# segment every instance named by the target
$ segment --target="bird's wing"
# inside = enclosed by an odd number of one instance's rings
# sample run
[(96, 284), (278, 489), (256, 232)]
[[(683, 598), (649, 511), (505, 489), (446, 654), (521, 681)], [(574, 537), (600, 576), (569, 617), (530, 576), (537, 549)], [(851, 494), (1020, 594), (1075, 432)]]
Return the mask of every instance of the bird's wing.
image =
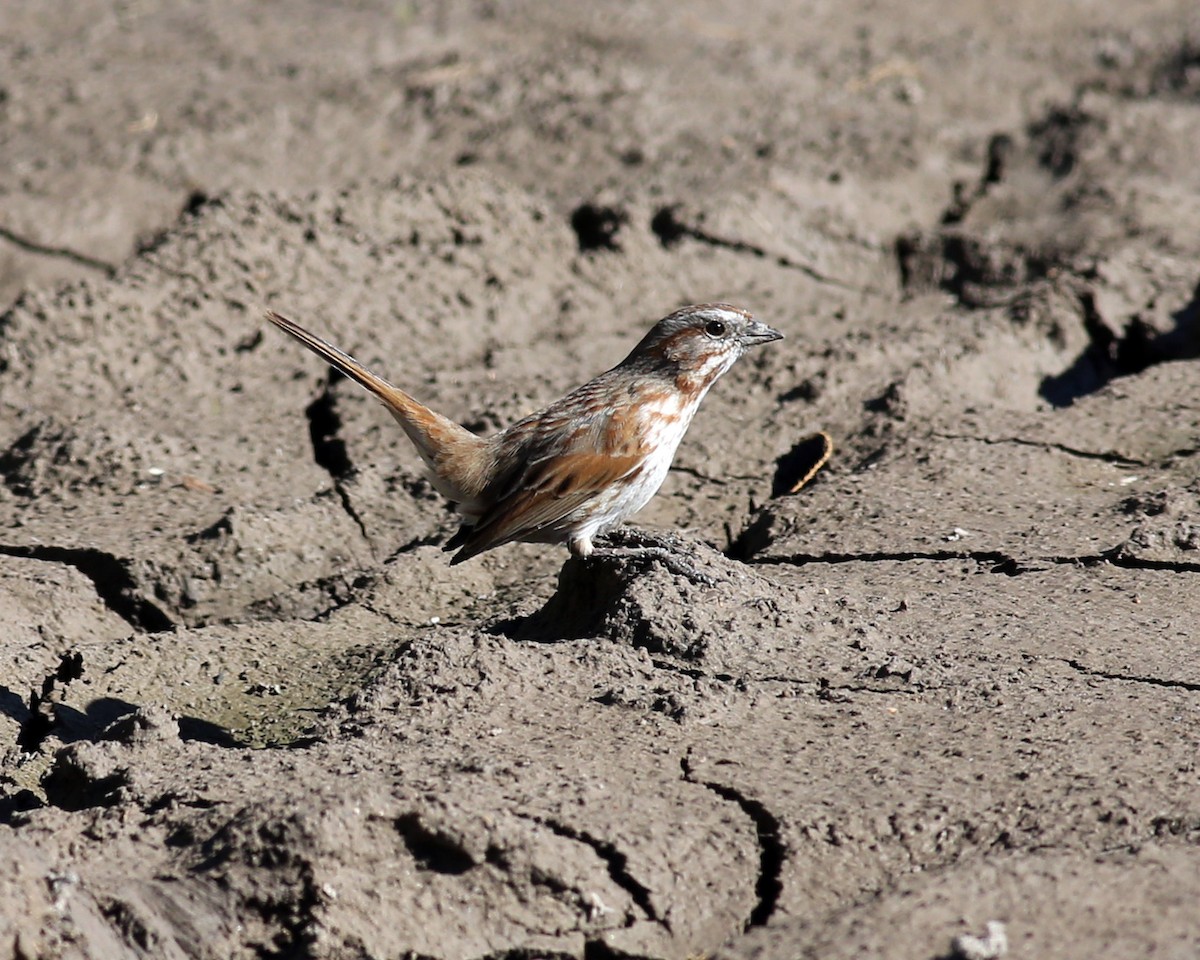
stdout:
[(541, 529), (554, 525), (616, 483), (633, 478), (646, 462), (643, 455), (609, 455), (589, 450), (575, 453), (560, 453), (524, 464), (505, 485), (506, 491), (471, 527), (465, 528), (446, 545), (449, 549), (462, 546), (450, 563), (458, 563), (493, 547), (516, 540), (521, 540)]

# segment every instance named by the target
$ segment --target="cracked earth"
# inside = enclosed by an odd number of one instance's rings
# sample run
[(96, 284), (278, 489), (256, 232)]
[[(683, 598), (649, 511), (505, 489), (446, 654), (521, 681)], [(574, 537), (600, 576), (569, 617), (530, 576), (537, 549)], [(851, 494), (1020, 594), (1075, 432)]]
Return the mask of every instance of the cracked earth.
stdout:
[[(1160, 0), (1134, 6), (913, 1), (886, 19), (869, 2), (581, 6), (522, 3), (81, 4), (9, 3), (0, 35), (0, 197), (0, 958), (644, 958), (949, 957), (1004, 942), (1016, 956), (1193, 958), (1200, 950), (1200, 678), (1195, 655), (1200, 604), (1200, 23), (1195, 3)], [(451, 569), (440, 547), (458, 524), (379, 405), (260, 321), (266, 306), (294, 316), (470, 430), (493, 432), (620, 360), (653, 321), (684, 302), (741, 304), (787, 336), (742, 361), (705, 400), (662, 491), (636, 522), (676, 540), (677, 562), (512, 544)]]

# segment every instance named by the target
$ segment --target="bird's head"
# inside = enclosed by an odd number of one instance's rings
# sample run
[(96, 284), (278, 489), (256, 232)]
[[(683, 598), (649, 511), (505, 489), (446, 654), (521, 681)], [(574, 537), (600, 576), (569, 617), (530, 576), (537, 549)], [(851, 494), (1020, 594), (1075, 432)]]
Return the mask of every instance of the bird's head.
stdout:
[(782, 334), (752, 317), (748, 312), (726, 304), (690, 305), (678, 310), (659, 321), (633, 350), (621, 366), (671, 377), (682, 389), (697, 389), (703, 394), (750, 347), (782, 339)]

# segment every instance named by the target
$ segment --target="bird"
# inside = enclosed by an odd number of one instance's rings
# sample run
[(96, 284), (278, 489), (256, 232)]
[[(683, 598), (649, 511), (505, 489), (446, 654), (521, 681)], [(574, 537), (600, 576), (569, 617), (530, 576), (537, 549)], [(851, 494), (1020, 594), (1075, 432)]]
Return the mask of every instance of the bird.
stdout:
[(442, 549), (456, 552), (449, 563), (457, 564), (509, 542), (565, 544), (573, 557), (587, 558), (595, 551), (595, 541), (644, 507), (663, 484), (680, 443), (707, 392), (749, 348), (783, 339), (782, 334), (741, 309), (721, 302), (684, 306), (658, 321), (621, 362), (542, 409), (485, 438), (422, 404), (341, 350), (273, 310), (265, 318), (372, 393), (385, 406), (414, 445), (437, 492), (456, 506), (463, 524)]

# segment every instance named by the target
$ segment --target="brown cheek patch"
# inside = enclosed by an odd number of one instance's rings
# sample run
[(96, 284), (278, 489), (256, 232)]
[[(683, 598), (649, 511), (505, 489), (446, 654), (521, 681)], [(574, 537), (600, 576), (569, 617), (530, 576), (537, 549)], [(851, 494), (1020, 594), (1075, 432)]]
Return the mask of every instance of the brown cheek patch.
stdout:
[(661, 342), (660, 346), (663, 356), (670, 360), (677, 360), (686, 352), (685, 348), (696, 335), (696, 331), (686, 328), (673, 334)]
[(690, 328), (676, 331), (658, 342), (648, 351), (646, 355), (657, 358), (658, 362), (672, 364), (677, 363), (688, 354), (687, 346), (690, 341), (698, 332)]

